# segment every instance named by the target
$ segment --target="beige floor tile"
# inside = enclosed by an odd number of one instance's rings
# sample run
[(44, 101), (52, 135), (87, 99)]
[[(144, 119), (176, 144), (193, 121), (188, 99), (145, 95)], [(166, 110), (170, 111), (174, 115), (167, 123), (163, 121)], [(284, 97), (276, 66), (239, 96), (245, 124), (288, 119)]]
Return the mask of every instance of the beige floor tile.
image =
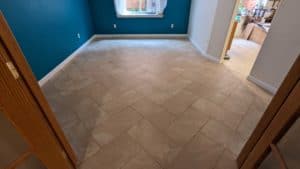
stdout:
[(102, 112), (101, 112), (98, 105), (91, 99), (87, 98), (86, 98), (82, 100), (73, 107), (79, 118), (82, 121), (86, 128), (91, 129), (92, 129), (95, 127), (97, 118), (99, 115), (100, 117)]
[(188, 85), (192, 83), (193, 82), (189, 80), (184, 78), (181, 76), (177, 76), (177, 77), (170, 80), (164, 79), (166, 80), (159, 81), (153, 84), (152, 82), (152, 84), (163, 91), (168, 93), (168, 94), (172, 96), (176, 94), (186, 87)]
[(89, 158), (85, 161), (83, 163), (80, 167), (80, 169), (97, 169), (101, 168), (106, 169), (118, 169), (122, 167), (127, 164), (128, 161), (135, 157), (137, 153), (138, 153), (142, 150), (141, 149), (138, 145), (134, 143), (130, 137), (128, 135), (124, 134), (119, 137), (107, 146), (103, 147), (101, 151), (97, 152), (96, 154)]
[(176, 156), (180, 150), (180, 148), (171, 140), (164, 134), (162, 133), (148, 122), (149, 121), (143, 120), (129, 130), (129, 135), (145, 149), (153, 158), (159, 162), (159, 163), (163, 168), (170, 163), (171, 163)]
[(254, 130), (257, 124), (262, 116), (263, 112), (260, 110), (255, 106), (250, 106), (250, 107), (247, 113), (245, 114), (238, 127), (237, 130), (241, 136), (245, 139), (248, 139)]
[(234, 130), (226, 126), (220, 122), (215, 120), (211, 120), (201, 129), (201, 133), (212, 139), (220, 144), (221, 144), (229, 150), (236, 155), (238, 155), (239, 152), (242, 148), (245, 142), (245, 140)]
[(156, 127), (163, 131), (164, 131), (168, 128), (175, 118), (175, 116), (167, 111), (167, 110), (161, 107), (160, 105), (156, 104), (149, 100), (145, 98), (143, 98), (131, 106), (140, 113), (150, 122)]
[(150, 84), (146, 84), (141, 86), (136, 89), (139, 93), (143, 94), (145, 97), (149, 99), (153, 102), (157, 104), (162, 104), (168, 99), (172, 96), (166, 92), (158, 88), (153, 86)]
[[(272, 97), (255, 85), (246, 80), (245, 75), (229, 67), (242, 62), (234, 62), (230, 65), (226, 65), (214, 63), (199, 55), (198, 51), (186, 40), (121, 40), (114, 39), (110, 40), (95, 40), (81, 52), (60, 72), (45, 85), (43, 86), (43, 90), (56, 116), (66, 135), (79, 158), (80, 162), (84, 161), (85, 169), (99, 168), (100, 163), (105, 169), (116, 168), (156, 168), (151, 159), (161, 164), (163, 169), (177, 157), (180, 145), (187, 145), (196, 138), (197, 131), (206, 134), (203, 140), (194, 141), (193, 145), (198, 145), (196, 156), (191, 155), (195, 151), (182, 149), (188, 157), (180, 156), (177, 168), (194, 168), (209, 167), (214, 160), (218, 151), (218, 146), (209, 154), (201, 155), (199, 152), (207, 150), (201, 146), (212, 146), (216, 144), (205, 140), (206, 136), (226, 147), (235, 157), (244, 143), (245, 139), (249, 137), (262, 113)], [(132, 152), (138, 145), (142, 145), (147, 154), (142, 153), (138, 155)], [(97, 143), (90, 143), (93, 132)], [(123, 135), (129, 132), (133, 140)], [(143, 122), (137, 123), (141, 118), (145, 118)], [(185, 161), (192, 161), (185, 167)], [(118, 139), (121, 134), (123, 139)], [(205, 123), (209, 117), (209, 122)]]
[(217, 91), (212, 88), (199, 84), (201, 83), (194, 82), (190, 84), (184, 89), (192, 93), (202, 97), (203, 98), (207, 99), (215, 103), (216, 104), (220, 105), (224, 103), (228, 96), (224, 93)]
[(86, 160), (94, 155), (99, 151), (100, 151), (100, 147), (99, 146), (94, 139), (91, 139), (88, 144), (86, 150), (84, 158), (84, 160)]
[(255, 98), (253, 93), (245, 87), (244, 86), (240, 86), (227, 98), (223, 105), (225, 108), (233, 112), (244, 113), (246, 113), (248, 110), (251, 104), (253, 103), (254, 99)]
[(211, 120), (202, 128), (201, 132), (210, 138), (215, 140), (217, 142), (225, 146), (229, 143), (231, 139), (235, 134), (234, 130), (231, 129), (220, 122), (215, 120)]
[(112, 116), (96, 127), (93, 132), (93, 137), (98, 144), (103, 146), (107, 144), (120, 135), (125, 132), (131, 127), (137, 123), (138, 121), (142, 119), (142, 116), (137, 112), (131, 108), (127, 108), (122, 111)]
[(246, 143), (247, 141), (247, 140), (243, 138), (240, 134), (236, 132), (232, 138), (231, 138), (229, 142), (226, 146), (227, 149), (236, 157), (238, 157), (239, 153), (243, 150), (242, 149)]
[(238, 169), (236, 161), (236, 157), (230, 152), (225, 150), (222, 155), (220, 159), (219, 159), (215, 168), (213, 169)]
[(110, 98), (107, 98), (108, 89), (101, 84), (96, 82), (96, 83), (91, 84), (90, 86), (84, 89), (84, 91), (88, 97), (92, 98), (97, 104), (101, 105), (106, 102), (109, 101)]
[(172, 97), (166, 101), (163, 105), (168, 111), (176, 115), (180, 115), (181, 114), (195, 102), (198, 97), (199, 96), (194, 95), (190, 92), (186, 91), (183, 90)]
[(116, 98), (116, 99), (102, 105), (101, 108), (102, 109), (107, 112), (112, 114), (120, 112), (122, 110), (128, 106), (134, 103), (139, 100), (142, 96), (137, 92), (133, 90), (129, 90), (131, 91), (126, 92), (123, 94), (118, 97), (120, 98)]
[(235, 130), (238, 126), (241, 120), (243, 115), (239, 113), (233, 112), (225, 108), (210, 101), (206, 99), (200, 98), (194, 103), (192, 107), (198, 110), (203, 113), (207, 114), (212, 118), (222, 122), (227, 126)]
[(174, 161), (172, 165), (167, 168), (169, 169), (212, 169), (216, 164), (223, 151), (223, 146), (218, 144), (212, 140), (200, 134), (198, 134), (196, 138), (191, 141), (187, 146), (179, 155)]
[(186, 144), (189, 140), (193, 138), (204, 124), (209, 120), (209, 116), (195, 109), (191, 108), (190, 108), (181, 116), (174, 121), (167, 131), (167, 135), (171, 138), (178, 144), (182, 146)]
[(75, 153), (79, 160), (80, 159), (84, 159), (85, 154), (91, 135), (91, 130), (87, 129), (83, 123), (83, 122), (78, 119), (68, 123), (63, 126), (62, 127), (62, 131), (63, 129), (65, 135), (67, 139), (70, 143), (72, 147), (76, 147), (74, 149)]
[(132, 159), (123, 167), (120, 169), (161, 169), (161, 168), (158, 163), (149, 156), (146, 152), (142, 151), (139, 153)]

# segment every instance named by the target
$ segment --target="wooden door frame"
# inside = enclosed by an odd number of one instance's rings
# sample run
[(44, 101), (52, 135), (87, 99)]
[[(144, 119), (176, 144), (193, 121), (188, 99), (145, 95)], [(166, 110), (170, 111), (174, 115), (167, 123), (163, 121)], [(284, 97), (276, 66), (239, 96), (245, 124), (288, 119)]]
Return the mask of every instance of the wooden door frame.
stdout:
[[(299, 55), (289, 72), (276, 94), (273, 98), (255, 129), (238, 157), (237, 161), (238, 167), (243, 169), (249, 167), (249, 166), (253, 167), (253, 164), (259, 164), (263, 159), (270, 151), (259, 152), (262, 154), (256, 154), (256, 158), (253, 158), (253, 154), (260, 148), (262, 148), (258, 146), (263, 143), (259, 142), (263, 139), (265, 133), (267, 132), (270, 125), (273, 125), (274, 121), (280, 114), (284, 104), (288, 101), (288, 97), (292, 94), (293, 90), (296, 88), (300, 78), (300, 57)], [(292, 123), (297, 117), (291, 116), (293, 118), (286, 122), (285, 126), (281, 126), (282, 130), (286, 132)], [(283, 135), (280, 131), (276, 136), (273, 141), (277, 141)], [(282, 124), (277, 122), (277, 126)], [(295, 114), (297, 112), (291, 112)]]
[(78, 161), (73, 149), (67, 140), (59, 124), (44, 95), (42, 91), (25, 58), (20, 47), (19, 46), (12, 32), (1, 11), (0, 12), (0, 36), (10, 54), (10, 58), (9, 58), (19, 72), (20, 75), (24, 81), (25, 84), (39, 106), (47, 120), (47, 121), (67, 154), (68, 158), (69, 158), (75, 167)]

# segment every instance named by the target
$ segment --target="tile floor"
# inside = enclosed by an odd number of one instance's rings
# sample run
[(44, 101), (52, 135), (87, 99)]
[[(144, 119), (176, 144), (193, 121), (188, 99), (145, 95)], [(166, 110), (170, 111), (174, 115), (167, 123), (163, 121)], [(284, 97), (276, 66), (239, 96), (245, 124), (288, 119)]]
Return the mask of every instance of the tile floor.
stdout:
[(272, 97), (256, 86), (247, 81), (244, 75), (221, 64), (214, 63), (201, 56), (188, 40), (139, 40), (98, 40), (91, 43), (60, 73), (43, 86), (43, 90), (51, 105), (65, 133), (79, 157), (81, 169), (221, 169), (234, 169), (234, 160)]
[(231, 49), (229, 50), (227, 54), (230, 58), (230, 60), (226, 60), (224, 61), (224, 65), (228, 67), (228, 68), (238, 72), (244, 75), (244, 76), (248, 76), (249, 75), (252, 68), (258, 55), (261, 48), (261, 45), (258, 44), (252, 41), (243, 39), (235, 38), (233, 41)]

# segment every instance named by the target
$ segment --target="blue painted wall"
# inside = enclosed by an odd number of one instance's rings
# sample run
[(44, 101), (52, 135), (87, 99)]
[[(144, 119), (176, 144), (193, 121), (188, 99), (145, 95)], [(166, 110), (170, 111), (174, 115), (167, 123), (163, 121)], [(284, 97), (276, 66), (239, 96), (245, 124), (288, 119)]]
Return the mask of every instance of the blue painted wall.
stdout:
[[(91, 17), (88, 0), (0, 0), (0, 9), (4, 14), (8, 22), (32, 69), (37, 78), (40, 79), (54, 68), (89, 38), (94, 32), (94, 28)], [(81, 33), (81, 39), (77, 39), (77, 33)]]
[[(168, 5), (165, 11), (164, 18), (140, 19), (131, 19), (117, 18), (116, 15), (113, 0), (90, 0), (91, 9), (94, 22), (95, 26), (96, 33), (101, 34), (150, 34), (183, 34), (187, 33), (190, 9), (191, 0), (168, 0)], [(170, 26), (172, 23), (175, 24), (175, 28), (171, 30)], [(118, 28), (113, 30), (113, 24), (116, 23)]]

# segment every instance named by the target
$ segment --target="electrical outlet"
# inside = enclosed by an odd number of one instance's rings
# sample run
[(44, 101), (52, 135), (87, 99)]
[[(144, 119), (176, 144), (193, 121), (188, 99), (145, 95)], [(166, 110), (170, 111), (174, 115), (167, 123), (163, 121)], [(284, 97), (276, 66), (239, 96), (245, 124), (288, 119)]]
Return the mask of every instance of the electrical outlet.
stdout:
[(175, 25), (173, 24), (171, 24), (171, 29), (174, 29)]
[(117, 24), (113, 24), (114, 29), (117, 29)]
[(77, 38), (80, 39), (81, 37), (80, 33), (77, 33)]

